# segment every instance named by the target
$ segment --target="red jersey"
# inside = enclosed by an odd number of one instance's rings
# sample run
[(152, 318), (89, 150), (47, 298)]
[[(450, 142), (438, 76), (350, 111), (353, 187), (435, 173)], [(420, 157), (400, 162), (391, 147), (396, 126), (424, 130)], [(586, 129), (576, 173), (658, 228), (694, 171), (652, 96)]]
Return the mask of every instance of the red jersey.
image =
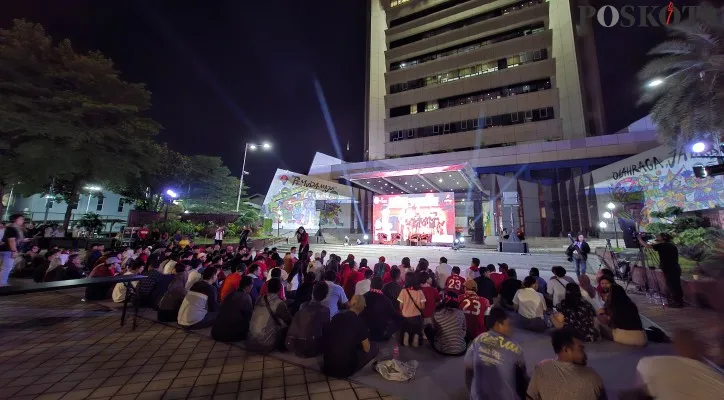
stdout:
[(453, 291), (460, 295), (465, 294), (465, 278), (458, 275), (451, 275), (446, 279), (444, 287), (446, 291)]
[(459, 308), (465, 313), (468, 338), (473, 339), (482, 333), (486, 332), (487, 330), (485, 323), (485, 313), (490, 305), (489, 301), (486, 298), (478, 296), (474, 291), (466, 291), (459, 303)]
[(503, 281), (507, 278), (506, 277), (503, 273), (498, 272), (496, 273), (492, 273), (490, 274), (490, 278), (494, 283), (496, 289), (499, 293)]
[(347, 274), (342, 286), (345, 293), (348, 299), (351, 299), (355, 292), (356, 284), (360, 281), (364, 279), (364, 274), (358, 271), (349, 271)]
[(149, 230), (146, 228), (142, 228), (137, 232), (137, 236), (141, 239), (145, 240), (149, 233)]
[(424, 295), (426, 300), (423, 311), (423, 318), (431, 318), (433, 315), (436, 307), (441, 298), (438, 289), (434, 287), (428, 286), (422, 286), (421, 289)]

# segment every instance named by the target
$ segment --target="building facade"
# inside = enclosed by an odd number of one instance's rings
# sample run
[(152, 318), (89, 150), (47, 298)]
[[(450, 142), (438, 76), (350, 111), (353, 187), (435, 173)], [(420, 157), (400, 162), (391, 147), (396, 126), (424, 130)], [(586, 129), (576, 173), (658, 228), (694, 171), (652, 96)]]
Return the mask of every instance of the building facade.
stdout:
[(578, 50), (591, 48), (591, 33), (574, 26), (575, 10), (570, 0), (369, 0), (366, 142), (366, 159), (373, 160), (446, 152), (505, 147), (538, 142), (577, 139), (600, 135), (605, 132), (595, 51)]

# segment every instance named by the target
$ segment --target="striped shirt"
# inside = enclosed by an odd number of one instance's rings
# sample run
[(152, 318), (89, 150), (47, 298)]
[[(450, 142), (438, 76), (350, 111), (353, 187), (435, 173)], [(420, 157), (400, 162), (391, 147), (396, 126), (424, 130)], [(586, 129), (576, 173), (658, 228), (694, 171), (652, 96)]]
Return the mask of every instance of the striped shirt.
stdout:
[(434, 346), (436, 350), (444, 354), (454, 355), (463, 353), (466, 349), (465, 334), (466, 336), (466, 325), (464, 313), (458, 309), (445, 308), (434, 312), (433, 321), (435, 332)]

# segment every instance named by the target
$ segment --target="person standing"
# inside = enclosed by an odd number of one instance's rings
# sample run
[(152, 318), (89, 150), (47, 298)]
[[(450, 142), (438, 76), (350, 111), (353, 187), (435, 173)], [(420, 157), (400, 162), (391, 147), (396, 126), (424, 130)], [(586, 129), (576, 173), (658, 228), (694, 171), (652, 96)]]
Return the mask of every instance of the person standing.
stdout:
[(553, 349), (557, 356), (555, 360), (547, 360), (537, 365), (527, 390), (527, 399), (536, 400), (550, 399), (565, 400), (605, 400), (607, 397), (602, 380), (595, 370), (587, 366), (587, 357), (583, 343), (578, 339), (572, 331), (563, 329), (554, 332), (551, 336)]
[(249, 228), (246, 226), (244, 226), (240, 235), (239, 249), (248, 247), (247, 243), (249, 236), (251, 232)]
[(675, 308), (679, 308), (683, 307), (683, 291), (681, 285), (681, 268), (679, 264), (679, 259), (678, 248), (672, 241), (672, 236), (666, 232), (656, 235), (656, 241), (653, 245), (648, 243), (643, 240), (640, 234), (637, 237), (640, 244), (645, 247), (657, 251), (660, 261), (660, 268), (664, 276), (669, 294), (671, 298), (668, 307)]
[[(299, 244), (299, 257), (302, 257), (302, 262), (303, 260), (305, 266), (308, 261), (309, 243), (309, 235), (305, 231), (304, 227), (299, 227), (296, 232), (296, 238)], [(306, 267), (305, 269), (302, 273), (306, 273)]]
[(2, 262), (0, 274), (0, 286), (7, 286), (8, 282), (9, 276), (14, 267), (14, 263), (18, 252), (19, 246), (23, 240), (23, 236), (24, 214), (15, 214), (10, 217), (10, 222), (6, 227), (0, 245), (0, 254), (2, 257)]
[(222, 226), (218, 226), (215, 232), (215, 244), (220, 246), (223, 244), (223, 240), (225, 233), (225, 228)]
[(570, 260), (574, 263), (575, 267), (576, 275), (578, 276), (586, 274), (588, 253), (589, 254), (591, 250), (583, 234), (579, 234), (574, 242), (571, 238), (573, 242), (566, 251), (568, 255)]

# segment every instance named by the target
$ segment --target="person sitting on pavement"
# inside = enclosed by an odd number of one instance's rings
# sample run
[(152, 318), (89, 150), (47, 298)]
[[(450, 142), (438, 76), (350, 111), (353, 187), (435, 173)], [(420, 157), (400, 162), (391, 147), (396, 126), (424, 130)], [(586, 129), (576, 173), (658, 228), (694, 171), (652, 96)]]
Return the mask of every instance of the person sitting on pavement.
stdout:
[(374, 277), (378, 277), (382, 278), (385, 274), (389, 272), (390, 268), (389, 264), (385, 262), (386, 260), (384, 256), (380, 256), (378, 260), (378, 263), (374, 265), (373, 269)]
[(566, 271), (564, 267), (560, 266), (554, 266), (552, 269), (553, 274), (548, 285), (547, 292), (551, 298), (553, 307), (557, 307), (565, 297), (566, 291), (566, 285), (569, 283), (575, 283), (572, 278), (566, 276)]
[(390, 299), (382, 293), (383, 286), (381, 277), (376, 277), (371, 280), (370, 289), (363, 297), (365, 298), (366, 306), (360, 317), (365, 321), (369, 329), (369, 336), (370, 340), (380, 342), (386, 342), (399, 330), (399, 326), (401, 326), (402, 318)]
[(79, 254), (73, 254), (69, 256), (68, 260), (65, 265), (65, 269), (63, 277), (64, 280), (79, 279), (83, 278), (84, 276), (81, 263), (81, 259)]
[(517, 291), (522, 288), (522, 282), (517, 279), (517, 274), (514, 268), (507, 270), (508, 278), (501, 284), (500, 291), (501, 298), (500, 299), (500, 305), (505, 309), (510, 311), (514, 311), (513, 304), (513, 300)]
[(534, 267), (532, 267), (529, 272), (529, 276), (531, 276), (535, 278), (537, 282), (537, 291), (545, 296), (547, 295), (547, 282), (541, 277), (540, 276), (540, 272), (538, 268)]
[(636, 370), (641, 387), (618, 394), (621, 400), (636, 399), (649, 399), (676, 400), (680, 399), (693, 400), (705, 400), (721, 398), (724, 388), (724, 379), (720, 372), (711, 367), (709, 363), (705, 358), (705, 344), (698, 339), (694, 331), (687, 329), (678, 329), (673, 336), (673, 343), (676, 354), (644, 357), (639, 360)]
[(445, 294), (441, 302), (437, 307), (432, 319), (432, 325), (425, 328), (425, 334), (434, 350), (442, 355), (453, 356), (461, 356), (465, 354), (466, 350), (466, 337), (467, 333), (466, 322), (466, 316), (460, 308), (457, 300), (457, 296), (449, 296)]
[(364, 272), (364, 279), (356, 283), (354, 293), (356, 295), (362, 295), (362, 296), (368, 292), (370, 288), (371, 282), (374, 272), (367, 268)]
[(284, 301), (280, 299), (279, 294), (281, 293), (282, 283), (280, 279), (273, 279), (268, 282), (268, 293), (260, 297), (255, 305), (250, 323), (249, 335), (246, 344), (247, 349), (258, 353), (265, 354), (275, 350), (284, 350), (284, 343), (288, 327), (292, 320), (292, 317)]
[[(155, 310), (159, 310), (160, 301), (167, 291), (170, 284), (175, 277), (175, 273), (170, 275), (160, 274), (156, 279), (148, 299), (146, 306), (151, 308)], [(152, 268), (160, 273), (160, 268), (157, 266)], [(154, 264), (158, 266), (158, 261)], [(181, 265), (183, 266), (185, 271), (185, 266)]]
[(578, 285), (574, 283), (568, 283), (566, 286), (566, 298), (558, 305), (558, 312), (552, 316), (552, 321), (556, 328), (560, 328), (564, 327), (574, 332), (576, 336), (587, 342), (594, 342), (600, 340), (600, 334), (596, 324), (596, 312), (589, 302), (584, 299), (582, 295), (582, 291)]
[(499, 307), (493, 307), (488, 318), (490, 329), (473, 340), (467, 350), (464, 361), (466, 376), (466, 382), (471, 400), (514, 400), (525, 399), (528, 382), (525, 360), (522, 347), (511, 339), (514, 331), (513, 324), (505, 310)]
[(491, 305), (486, 298), (477, 295), (477, 283), (473, 280), (469, 280), (465, 282), (465, 294), (458, 297), (459, 307), (463, 312), (466, 319), (467, 339), (468, 343), (487, 330), (485, 322), (485, 315), (488, 309)]
[(261, 268), (258, 262), (253, 262), (248, 270), (248, 274), (246, 274), (252, 278), (252, 290), (250, 294), (252, 298), (252, 302), (255, 304), (260, 296), (259, 294), (264, 283), (264, 282), (261, 278)]
[(467, 271), (466, 276), (466, 280), (473, 280), (481, 275), (480, 260), (479, 258), (472, 258), (471, 263)]
[(486, 298), (490, 304), (494, 304), (494, 299), (497, 297), (498, 293), (495, 287), (495, 283), (490, 279), (491, 267), (493, 272), (495, 267), (491, 264), (485, 268), (481, 268), (480, 275), (475, 280), (477, 287), (477, 294), (481, 297)]
[(637, 306), (628, 296), (622, 286), (614, 284), (611, 288), (611, 293), (604, 307), (606, 314), (599, 317), (602, 323), (600, 327), (602, 336), (617, 343), (634, 346), (646, 346), (647, 342), (647, 336), (643, 326)]
[(61, 257), (61, 251), (52, 249), (47, 251), (45, 256), (47, 263), (42, 264), (45, 269), (42, 273), (43, 274), (38, 282), (48, 282), (56, 280), (61, 280), (63, 273), (62, 262)]
[(401, 271), (397, 268), (393, 266), (390, 271), (390, 277), (391, 281), (383, 285), (382, 291), (387, 298), (392, 302), (394, 307), (399, 311), (399, 304), (397, 300), (402, 289), (402, 286), (399, 282)]
[(218, 275), (218, 270), (214, 267), (210, 267), (203, 270), (202, 279), (192, 285), (185, 296), (178, 313), (177, 321), (179, 325), (191, 330), (209, 328), (214, 322), (218, 313), (219, 304), (218, 301), (218, 290), (215, 285)]
[(211, 335), (215, 341), (232, 342), (246, 340), (249, 330), (253, 310), (253, 306), (250, 294), (252, 287), (252, 278), (248, 276), (241, 278), (238, 287), (236, 291), (227, 295), (220, 305), (218, 315), (212, 326)]
[(611, 289), (616, 283), (613, 277), (605, 274), (600, 277), (596, 279), (598, 284), (596, 288), (597, 296), (597, 303), (600, 303), (601, 307), (606, 303), (610, 295)]
[(324, 340), (323, 363), (322, 373), (329, 376), (342, 379), (349, 377), (374, 360), (379, 350), (377, 344), (370, 341), (367, 327), (363, 319), (359, 316), (364, 310), (366, 306), (365, 297), (355, 295), (350, 302), (350, 311), (338, 314), (334, 317), (323, 334), (324, 338), (334, 338), (334, 340)]
[(189, 272), (189, 277), (187, 283), (187, 289), (190, 289), (197, 282), (202, 280), (202, 271), (203, 265), (201, 260), (197, 259), (191, 259), (190, 262), (191, 268)]
[(186, 284), (188, 277), (187, 265), (181, 264), (175, 264), (175, 274), (173, 279), (169, 285), (167, 290), (161, 298), (158, 309), (157, 318), (161, 322), (173, 322), (177, 321), (179, 309), (188, 291), (186, 288)]
[(447, 278), (444, 286), (444, 290), (448, 292), (455, 292), (460, 296), (465, 293), (465, 283), (466, 281), (464, 277), (460, 276), (460, 268), (456, 266), (451, 269), (451, 275)]
[(518, 313), (519, 323), (520, 328), (536, 332), (542, 332), (546, 330), (545, 316), (546, 306), (545, 299), (542, 294), (537, 291), (537, 280), (532, 276), (526, 276), (523, 282), (523, 288), (517, 291), (513, 299), (513, 303), (514, 307)]
[(404, 319), (402, 328), (400, 332), (400, 341), (403, 346), (409, 346), (418, 347), (423, 339), (423, 322), (422, 313), (425, 306), (426, 299), (420, 287), (418, 276), (415, 272), (409, 271), (405, 277), (405, 288), (401, 290), (398, 299), (401, 309), (401, 313)]
[(422, 312), (423, 322), (423, 327), (432, 324), (432, 320), (437, 304), (441, 301), (441, 296), (438, 290), (433, 283), (434, 273), (430, 270), (418, 272), (419, 279), (421, 284), (420, 287), (425, 297), (425, 305)]
[[(120, 260), (116, 257), (108, 257), (100, 264), (93, 268), (93, 269), (88, 276), (90, 278), (114, 277), (116, 273), (116, 266), (120, 264)], [(110, 292), (113, 288), (113, 283), (106, 283), (102, 284), (86, 285), (85, 292), (85, 300), (103, 300), (108, 298)]]
[(287, 300), (285, 293), (285, 289), (284, 280), (282, 280), (282, 275), (284, 271), (280, 267), (275, 267), (270, 270), (268, 276), (270, 277), (263, 284), (260, 290), (259, 294), (260, 298), (268, 293), (268, 286), (269, 282), (273, 279), (277, 279), (281, 284), (281, 289), (279, 294), (279, 298), (283, 301)]
[[(159, 285), (164, 276), (154, 265), (149, 264), (144, 269), (143, 274), (146, 278), (141, 281), (138, 286), (139, 304), (144, 307), (153, 307), (157, 305), (152, 297), (152, 294), (156, 285)], [(134, 260), (130, 261), (131, 265), (137, 261), (143, 262), (138, 257)]]
[(553, 331), (551, 337), (552, 347), (557, 356), (556, 359), (543, 361), (536, 366), (527, 390), (527, 399), (534, 400), (554, 399), (559, 400), (602, 400), (607, 398), (606, 393), (602, 379), (594, 369), (587, 366), (587, 357), (583, 342), (579, 340), (574, 331), (566, 329)]
[(238, 271), (240, 266), (236, 264), (232, 264), (230, 267), (230, 273), (222, 283), (220, 290), (220, 298), (223, 304), (224, 299), (229, 295), (238, 291), (239, 286), (242, 278), (242, 274)]
[[(122, 303), (126, 300), (127, 290), (126, 283), (119, 282), (115, 284), (111, 297), (113, 302), (118, 303)], [(144, 267), (143, 262), (139, 261), (133, 261), (129, 267), (123, 275), (138, 275), (142, 273)], [(131, 285), (134, 291), (139, 287), (139, 281), (132, 281)]]
[(329, 312), (329, 308), (322, 304), (329, 291), (329, 286), (322, 281), (314, 285), (313, 294), (313, 299), (302, 304), (299, 310), (294, 316), (286, 336), (286, 347), (297, 356), (303, 358), (308, 358), (315, 357), (321, 353), (323, 348), (323, 333), (330, 321)]
[(496, 290), (500, 293), (502, 283), (508, 278), (507, 272), (509, 268), (507, 263), (499, 263), (498, 272), (491, 272), (490, 277), (495, 284)]
[(299, 286), (294, 294), (293, 300), (289, 306), (290, 313), (294, 315), (298, 312), (302, 304), (303, 304), (313, 299), (313, 292), (316, 281), (316, 274), (312, 271), (308, 271), (304, 276), (304, 280)]
[(597, 310), (602, 309), (604, 303), (601, 299), (596, 290), (591, 284), (590, 279), (588, 275), (580, 275), (578, 278), (578, 283), (582, 293), (583, 299), (590, 303), (596, 311)]
[(351, 298), (355, 293), (356, 284), (364, 279), (364, 273), (360, 272), (354, 262), (349, 262), (349, 269), (346, 274), (342, 283), (343, 288), (347, 297), (347, 298)]
[(348, 305), (348, 299), (345, 294), (343, 288), (335, 282), (339, 275), (332, 270), (325, 272), (324, 282), (329, 286), (329, 291), (327, 296), (322, 303), (330, 309), (330, 318), (333, 318), (339, 311), (339, 307), (346, 308)]
[(439, 264), (435, 271), (436, 277), (436, 281), (439, 289), (445, 290), (445, 284), (452, 271), (452, 267), (448, 263), (447, 257), (440, 257)]

